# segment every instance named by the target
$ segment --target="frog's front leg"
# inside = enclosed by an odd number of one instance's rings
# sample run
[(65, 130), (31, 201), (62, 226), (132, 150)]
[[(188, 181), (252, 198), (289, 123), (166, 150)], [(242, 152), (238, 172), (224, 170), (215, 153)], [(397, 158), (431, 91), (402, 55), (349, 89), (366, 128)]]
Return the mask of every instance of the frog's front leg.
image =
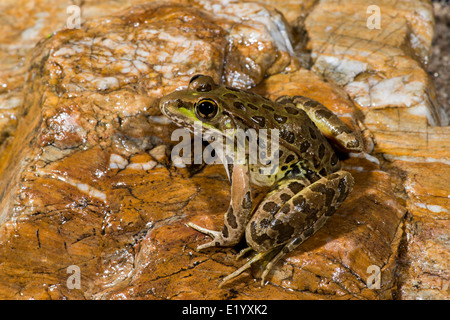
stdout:
[(224, 226), (221, 232), (207, 229), (192, 223), (188, 223), (188, 225), (198, 231), (206, 234), (213, 238), (211, 242), (198, 246), (196, 250), (201, 250), (209, 247), (220, 246), (234, 246), (241, 240), (245, 232), (245, 227), (250, 217), (252, 204), (248, 164), (239, 165), (228, 165), (228, 172), (231, 182), (231, 199), (229, 207), (224, 217)]

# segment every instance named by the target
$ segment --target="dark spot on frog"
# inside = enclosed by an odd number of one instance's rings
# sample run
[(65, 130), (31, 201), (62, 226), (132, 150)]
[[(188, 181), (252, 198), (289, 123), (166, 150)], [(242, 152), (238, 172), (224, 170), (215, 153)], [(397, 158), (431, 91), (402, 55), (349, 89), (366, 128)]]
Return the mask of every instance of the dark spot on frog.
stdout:
[(331, 216), (335, 213), (336, 209), (336, 208), (332, 206), (331, 205), (325, 213), (325, 216)]
[(251, 109), (256, 111), (257, 109), (258, 111), (258, 107), (250, 103), (247, 103), (247, 107)]
[(242, 208), (245, 209), (251, 209), (252, 205), (251, 195), (250, 191), (247, 191), (244, 197), (242, 204)]
[(285, 153), (281, 150), (278, 150), (278, 156), (280, 159), (283, 155)]
[(315, 169), (318, 169), (320, 166), (321, 162), (319, 158), (318, 157), (314, 157), (313, 160), (313, 164)]
[(285, 123), (287, 121), (287, 117), (276, 114), (274, 114), (274, 117), (275, 121), (276, 121), (281, 124)]
[(314, 228), (312, 227), (310, 227), (306, 229), (303, 233), (303, 235), (306, 237), (310, 237), (314, 232)]
[(263, 104), (262, 107), (263, 108), (269, 111), (274, 111), (274, 108), (266, 104)]
[[(253, 122), (260, 126), (261, 127), (265, 127), (266, 121), (266, 119), (262, 116), (252, 116), (251, 118)], [(246, 105), (248, 106), (251, 104)]]
[(276, 204), (277, 203), (270, 201), (272, 202), (268, 202), (263, 205), (263, 210), (272, 215), (273, 216), (277, 213), (280, 207), (280, 206)]
[(329, 188), (327, 188), (324, 184), (320, 183), (318, 183), (311, 187), (311, 189), (312, 191), (321, 193), (321, 194), (325, 195), (326, 199), (325, 200), (325, 207), (329, 207), (331, 204), (335, 194), (335, 192), (333, 189)]
[(271, 219), (262, 219), (260, 222), (260, 229), (266, 230), (269, 226), (271, 222)]
[(306, 169), (305, 176), (308, 180), (312, 183), (320, 179), (320, 176), (315, 172), (309, 169)]
[(300, 152), (302, 153), (306, 152), (311, 145), (308, 141), (305, 141), (301, 143), (300, 148)]
[(320, 105), (317, 101), (309, 99), (305, 101), (304, 102), (305, 98), (304, 97), (298, 96), (296, 97), (299, 98), (303, 98), (300, 100), (304, 101), (303, 104), (305, 107), (309, 109), (314, 108), (320, 106)]
[(299, 195), (294, 198), (293, 202), (294, 208), (295, 206), (294, 210), (301, 212), (301, 210), (306, 204), (306, 199), (301, 195)]
[(282, 201), (284, 203), (290, 200), (291, 196), (289, 194), (285, 193), (284, 193), (280, 195), (280, 198)]
[(288, 168), (288, 166), (282, 166), (281, 169), (282, 171), (286, 171)]
[(320, 109), (315, 112), (316, 119), (317, 118), (319, 120), (324, 119), (322, 118), (328, 119), (333, 116), (333, 113), (331, 111), (322, 109)]
[(234, 107), (243, 111), (246, 112), (246, 108), (245, 108), (244, 104), (238, 101), (235, 101), (233, 104)]
[(231, 93), (228, 93), (224, 94), (224, 97), (232, 99), (236, 99), (238, 98), (235, 94)]
[(324, 177), (325, 176), (327, 175), (327, 172), (325, 168), (322, 168), (319, 172), (320, 175)]
[(293, 245), (297, 245), (301, 244), (304, 240), (304, 237), (300, 236), (298, 237), (293, 241)]
[(278, 97), (275, 101), (277, 103), (284, 104), (292, 102), (292, 99), (288, 96), (282, 96)]
[(293, 143), (295, 140), (295, 136), (293, 132), (282, 129), (281, 131), (280, 129), (280, 137), (284, 140), (289, 143)]
[(306, 219), (313, 219), (315, 218), (318, 211), (318, 209), (308, 203), (308, 202), (303, 196), (299, 195), (293, 200), (294, 207), (295, 206), (294, 210), (304, 213), (306, 215)]
[[(301, 170), (301, 169), (297, 163), (290, 172), (292, 175), (296, 176), (296, 175), (300, 174)], [(289, 172), (287, 173), (286, 174), (290, 173)]]
[(226, 223), (223, 228), (222, 233), (225, 238), (228, 238), (229, 235), (228, 228), (226, 225)]
[(257, 227), (256, 222), (253, 221), (250, 226), (251, 237), (253, 241), (254, 241), (259, 244), (261, 244), (265, 241), (267, 240), (271, 240), (271, 238), (264, 232), (259, 235), (257, 231)]
[(294, 182), (289, 183), (288, 188), (295, 194), (299, 193), (304, 187), (304, 185), (298, 182), (294, 181)]
[(289, 204), (285, 204), (280, 210), (279, 212), (284, 213), (282, 214), (287, 214), (290, 210), (290, 206)]
[(230, 179), (231, 181), (233, 174), (233, 170), (234, 166), (233, 166), (232, 162), (227, 165), (228, 169), (228, 171)]
[(236, 217), (235, 217), (233, 208), (230, 206), (228, 211), (227, 214), (227, 220), (228, 224), (231, 228), (236, 229), (238, 225), (237, 224)]
[(276, 242), (277, 244), (281, 244), (285, 242), (291, 238), (295, 230), (294, 228), (287, 223), (276, 219), (272, 222), (271, 227), (271, 229), (279, 233)]
[(295, 156), (292, 154), (290, 154), (290, 155), (286, 157), (285, 162), (288, 163), (289, 163), (295, 160)]
[(286, 107), (285, 108), (286, 112), (292, 115), (297, 115), (299, 112), (296, 108), (288, 106)]

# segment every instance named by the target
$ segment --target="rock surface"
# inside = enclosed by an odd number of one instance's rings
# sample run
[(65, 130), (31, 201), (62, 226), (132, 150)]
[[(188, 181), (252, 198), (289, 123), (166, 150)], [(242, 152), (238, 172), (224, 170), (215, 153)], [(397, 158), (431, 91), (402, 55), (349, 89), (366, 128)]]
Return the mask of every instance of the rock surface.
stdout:
[[(363, 1), (287, 1), (277, 8), (285, 17), (269, 6), (275, 1), (264, 1), (266, 5), (241, 2), (224, 5), (219, 1), (196, 1), (158, 2), (127, 8), (128, 2), (83, 3), (83, 17), (96, 19), (83, 21), (82, 28), (49, 33), (64, 27), (66, 5), (45, 0), (25, 7), (33, 18), (28, 21), (20, 20), (14, 28), (4, 22), (0, 72), (0, 202), (0, 297), (18, 299), (413, 299), (448, 299), (449, 242), (448, 235), (450, 157), (448, 120), (436, 100), (433, 85), (425, 70), (433, 34), (432, 6), (426, 1), (398, 1), (395, 7), (384, 1), (375, 1), (381, 8), (381, 29), (367, 29), (367, 4)], [(236, 248), (222, 248), (196, 252), (195, 247), (208, 238), (185, 226), (190, 221), (209, 228), (220, 230), (230, 195), (225, 169), (215, 165), (175, 166), (170, 158), (171, 134), (176, 127), (162, 117), (156, 105), (161, 96), (183, 86), (198, 72), (239, 88), (249, 88), (272, 99), (280, 95), (305, 95), (318, 100), (365, 137), (366, 153), (350, 155), (343, 160), (344, 168), (354, 175), (356, 184), (349, 198), (321, 230), (277, 264), (265, 287), (258, 286), (262, 267), (257, 265), (221, 289), (216, 288), (223, 277), (242, 265), (243, 261), (235, 261)], [(70, 286), (72, 266), (81, 271), (81, 289)], [(6, 3), (0, 12), (14, 16), (22, 3)], [(380, 269), (380, 288), (372, 283), (373, 270)], [(264, 190), (254, 189), (254, 196), (260, 199)]]

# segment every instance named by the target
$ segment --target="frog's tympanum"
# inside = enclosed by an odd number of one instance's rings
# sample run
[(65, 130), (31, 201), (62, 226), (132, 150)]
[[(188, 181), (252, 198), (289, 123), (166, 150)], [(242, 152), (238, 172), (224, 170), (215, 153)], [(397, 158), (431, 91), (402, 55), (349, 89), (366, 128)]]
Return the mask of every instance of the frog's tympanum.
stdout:
[[(362, 141), (334, 114), (318, 102), (302, 96), (281, 96), (274, 102), (250, 92), (216, 84), (210, 76), (196, 75), (191, 79), (187, 89), (174, 92), (162, 98), (160, 105), (161, 111), (178, 125), (194, 130), (194, 122), (201, 121), (203, 130), (212, 130), (224, 135), (237, 129), (279, 129), (278, 170), (272, 175), (260, 171), (262, 164), (252, 164), (247, 161), (242, 164), (228, 163), (225, 167), (231, 182), (231, 201), (224, 218), (224, 228), (220, 231), (210, 230), (191, 223), (187, 224), (192, 228), (211, 237), (212, 241), (199, 246), (198, 250), (218, 246), (235, 246), (245, 235), (248, 248), (242, 250), (238, 257), (251, 250), (257, 252), (244, 266), (223, 279), (221, 285), (240, 274), (255, 262), (261, 260), (266, 262), (265, 269), (262, 275), (262, 285), (271, 269), (279, 259), (296, 248), (319, 229), (344, 201), (354, 185), (354, 180), (350, 173), (342, 170), (338, 158), (331, 145), (332, 144), (342, 151), (359, 152), (363, 149)], [(272, 187), (264, 198), (257, 206), (252, 206), (251, 184)]]

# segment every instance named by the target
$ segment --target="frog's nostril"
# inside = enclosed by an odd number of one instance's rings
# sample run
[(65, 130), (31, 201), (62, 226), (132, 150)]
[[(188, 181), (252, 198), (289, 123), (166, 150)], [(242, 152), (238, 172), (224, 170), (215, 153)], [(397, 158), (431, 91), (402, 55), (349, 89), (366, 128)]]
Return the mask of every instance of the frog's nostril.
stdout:
[(177, 99), (175, 102), (175, 106), (178, 108), (182, 107), (183, 103), (184, 102), (180, 99)]

